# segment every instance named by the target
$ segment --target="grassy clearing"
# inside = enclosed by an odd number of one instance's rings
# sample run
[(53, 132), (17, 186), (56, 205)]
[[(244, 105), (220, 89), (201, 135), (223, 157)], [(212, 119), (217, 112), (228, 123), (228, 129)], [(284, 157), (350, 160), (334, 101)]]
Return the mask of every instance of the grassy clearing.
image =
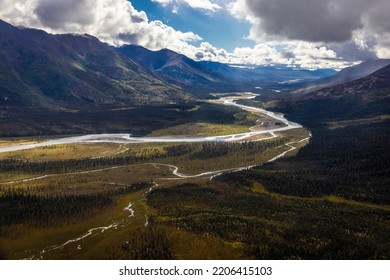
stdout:
[(35, 161), (59, 160), (76, 159), (89, 158), (111, 156), (118, 154), (122, 152), (126, 151), (126, 147), (123, 145), (111, 143), (100, 143), (98, 144), (77, 144), (55, 145), (47, 146), (31, 149), (12, 152), (4, 153), (0, 153), (0, 159), (21, 159)]
[(0, 147), (4, 147), (14, 145), (19, 145), (26, 144), (37, 143), (49, 140), (61, 138), (75, 136), (73, 135), (63, 135), (57, 134), (59, 135), (52, 135), (38, 136), (18, 137), (14, 137), (0, 138)]
[(156, 130), (147, 136), (171, 136), (194, 137), (202, 137), (223, 135), (236, 134), (240, 133), (249, 132), (249, 128), (247, 126), (235, 124), (227, 125), (207, 123), (189, 123), (164, 129)]

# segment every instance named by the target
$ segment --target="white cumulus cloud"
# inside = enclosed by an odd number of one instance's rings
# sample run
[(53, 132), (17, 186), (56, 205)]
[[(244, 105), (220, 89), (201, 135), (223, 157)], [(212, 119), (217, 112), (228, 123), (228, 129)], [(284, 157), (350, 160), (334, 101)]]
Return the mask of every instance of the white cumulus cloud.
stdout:
[[(377, 56), (383, 58), (389, 57), (390, 17), (390, 1), (386, 0), (287, 0), (234, 0), (228, 7), (231, 14), (238, 19), (250, 22), (252, 26), (248, 37), (258, 42), (274, 42), (294, 44), (299, 41), (319, 45), (324, 45), (329, 49), (336, 51), (338, 58), (353, 61), (363, 60)], [(316, 51), (320, 56), (322, 52)]]
[(174, 9), (173, 11), (177, 11), (179, 6), (184, 4), (194, 9), (196, 9), (214, 12), (223, 8), (212, 0), (152, 0), (150, 1), (155, 2), (161, 4), (165, 6), (169, 5), (173, 5)]
[[(371, 0), (381, 6), (372, 5), (368, 7), (365, 0), (238, 0), (152, 0), (163, 5), (185, 5), (208, 12), (214, 12), (226, 9), (233, 15), (232, 20), (248, 20), (252, 26), (248, 36), (255, 41), (254, 47), (241, 47), (229, 52), (222, 48), (217, 48), (208, 42), (204, 42), (200, 36), (193, 32), (181, 32), (158, 20), (150, 20), (145, 12), (136, 10), (128, 0), (0, 0), (0, 18), (14, 25), (43, 29), (51, 33), (67, 33), (90, 34), (111, 45), (137, 44), (154, 50), (168, 48), (194, 59), (215, 61), (233, 64), (299, 64), (304, 67), (313, 68), (343, 68), (347, 63), (377, 57), (390, 58), (390, 23), (388, 17), (390, 13), (390, 2), (386, 0)], [(329, 10), (333, 11), (331, 24), (325, 13)], [(348, 4), (356, 8), (354, 12), (347, 11)], [(299, 4), (301, 9), (292, 6)], [(314, 16), (323, 13), (324, 15)]]
[(165, 24), (160, 21), (150, 21), (145, 12), (136, 10), (129, 1), (123, 0), (31, 0), (27, 1), (21, 0), (0, 0), (0, 18), (18, 26), (23, 26), (43, 29), (51, 33), (77, 33), (82, 34), (86, 33), (95, 36), (101, 40), (114, 45), (119, 45), (125, 43), (139, 44), (152, 49), (170, 48), (178, 50), (182, 50), (189, 47), (189, 42), (199, 41), (203, 38), (192, 32), (180, 32)]

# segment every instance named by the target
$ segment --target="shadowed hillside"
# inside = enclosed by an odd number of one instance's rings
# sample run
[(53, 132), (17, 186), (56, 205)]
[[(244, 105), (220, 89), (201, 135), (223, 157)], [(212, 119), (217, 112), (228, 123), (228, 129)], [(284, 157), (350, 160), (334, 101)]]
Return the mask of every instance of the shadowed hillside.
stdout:
[(0, 107), (19, 106), (29, 106), (53, 109), (68, 108), (78, 109), (105, 106), (116, 106), (158, 103), (166, 103), (170, 101), (187, 99), (191, 97), (176, 87), (166, 84), (142, 66), (130, 59), (121, 56), (107, 45), (88, 35), (52, 35), (40, 30), (17, 28), (0, 20)]

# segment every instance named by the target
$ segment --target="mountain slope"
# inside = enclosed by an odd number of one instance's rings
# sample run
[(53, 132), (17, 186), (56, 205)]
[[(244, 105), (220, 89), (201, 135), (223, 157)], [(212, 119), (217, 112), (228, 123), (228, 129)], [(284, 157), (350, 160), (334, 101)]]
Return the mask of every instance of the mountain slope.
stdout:
[(205, 61), (195, 61), (185, 56), (172, 51), (165, 49), (158, 51), (152, 51), (140, 46), (132, 45), (127, 45), (116, 49), (119, 53), (139, 62), (148, 69), (152, 71), (162, 79), (167, 82), (180, 86), (189, 91), (193, 90), (206, 92), (215, 91), (225, 91), (232, 92), (237, 91), (254, 90), (256, 87), (282, 89), (289, 88), (294, 84), (310, 81), (325, 77), (334, 74), (335, 70), (326, 69), (322, 69), (314, 71), (304, 69), (288, 67), (284, 65), (274, 66), (258, 66), (254, 67), (238, 66), (233, 66), (217, 62)]
[(284, 112), (296, 121), (302, 124), (313, 127), (326, 127), (339, 124), (343, 126), (359, 123), (368, 123), (380, 121), (388, 119), (390, 115), (390, 65), (389, 65), (366, 77), (340, 85), (318, 90), (305, 95), (301, 95), (291, 100), (286, 100), (277, 102), (273, 102), (273, 107)]
[(390, 99), (390, 64), (377, 71), (363, 78), (358, 79), (350, 82), (339, 85), (316, 91), (310, 94), (302, 99), (333, 99), (348, 98), (352, 97), (361, 99), (365, 102), (382, 101)]
[(316, 90), (345, 83), (351, 81), (358, 80), (356, 79), (362, 78), (369, 75), (382, 68), (390, 64), (390, 59), (379, 59), (375, 60), (368, 60), (352, 67), (348, 67), (342, 70), (336, 74), (329, 77), (323, 78), (309, 84), (303, 85), (305, 86), (300, 89), (294, 92), (298, 93), (305, 93)]
[(166, 82), (178, 85), (189, 91), (198, 91), (208, 92), (218, 90), (229, 90), (229, 91), (238, 89), (240, 87), (235, 88), (235, 83), (227, 77), (217, 71), (214, 71), (198, 62), (195, 61), (185, 56), (167, 49), (163, 49), (158, 51), (152, 51), (140, 46), (132, 45), (126, 45), (116, 49), (121, 54), (139, 62), (145, 67), (153, 72)]
[(185, 99), (190, 97), (175, 86), (168, 85), (159, 79), (151, 72), (132, 60), (121, 56), (107, 45), (88, 35), (52, 35), (40, 30), (17, 28), (0, 20), (0, 106), (4, 107), (19, 105), (35, 106), (53, 109), (132, 105), (151, 103), (167, 102), (172, 100)]
[(308, 197), (329, 197), (330, 201), (340, 201), (339, 198), (388, 205), (390, 201), (390, 160), (388, 135), (390, 128), (390, 66), (386, 66), (369, 76), (341, 85), (314, 92), (298, 98), (280, 103), (275, 103), (271, 110), (285, 113), (288, 119), (302, 124), (312, 132), (312, 136), (308, 145), (299, 150), (297, 155), (285, 158), (242, 173), (233, 174), (229, 179), (249, 178), (259, 183), (272, 193), (278, 193), (291, 196)]

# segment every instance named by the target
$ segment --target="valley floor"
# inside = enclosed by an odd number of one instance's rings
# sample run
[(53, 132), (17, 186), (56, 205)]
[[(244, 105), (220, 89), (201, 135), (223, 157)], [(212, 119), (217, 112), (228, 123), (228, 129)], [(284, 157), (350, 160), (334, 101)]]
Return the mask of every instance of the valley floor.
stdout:
[[(8, 259), (237, 259), (268, 258), (385, 258), (389, 256), (388, 239), (390, 206), (346, 199), (335, 195), (312, 197), (300, 197), (271, 191), (255, 178), (258, 166), (295, 153), (310, 142), (311, 133), (299, 125), (271, 112), (235, 103), (235, 98), (224, 97), (219, 103), (229, 106), (235, 106), (254, 113), (261, 119), (272, 118), (278, 123), (271, 127), (260, 120), (246, 132), (197, 138), (169, 136), (160, 131), (158, 136), (138, 138), (123, 134), (110, 134), (43, 140), (29, 139), (14, 145), (7, 140), (3, 140), (0, 149), (0, 207), (3, 214), (0, 219), (0, 257)], [(253, 169), (254, 174), (242, 176), (241, 172), (249, 172)], [(353, 251), (358, 244), (364, 249)], [(240, 98), (253, 98), (250, 94)], [(165, 132), (181, 130), (169, 129)]]

